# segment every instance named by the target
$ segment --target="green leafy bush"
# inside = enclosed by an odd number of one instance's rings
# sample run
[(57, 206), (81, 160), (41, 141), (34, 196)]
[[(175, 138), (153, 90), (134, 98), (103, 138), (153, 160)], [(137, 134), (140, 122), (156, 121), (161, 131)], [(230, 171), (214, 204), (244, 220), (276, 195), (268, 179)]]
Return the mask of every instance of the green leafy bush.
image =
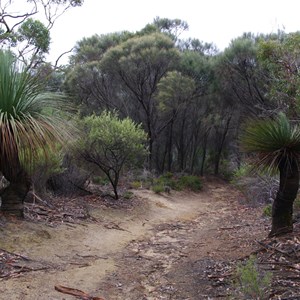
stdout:
[(126, 167), (135, 167), (141, 163), (148, 153), (146, 148), (147, 136), (140, 124), (136, 124), (129, 118), (121, 119), (116, 112), (105, 111), (99, 116), (93, 115), (86, 117), (78, 123), (84, 133), (78, 141), (77, 147), (81, 157), (87, 162), (99, 168), (105, 175), (111, 184), (114, 192), (115, 199), (118, 199), (118, 187), (121, 171)]

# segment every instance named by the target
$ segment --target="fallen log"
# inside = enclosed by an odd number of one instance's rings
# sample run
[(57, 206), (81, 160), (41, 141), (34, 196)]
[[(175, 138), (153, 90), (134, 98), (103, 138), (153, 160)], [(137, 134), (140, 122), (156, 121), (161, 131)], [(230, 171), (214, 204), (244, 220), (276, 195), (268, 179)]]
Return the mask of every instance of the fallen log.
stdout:
[(104, 300), (104, 299), (99, 297), (95, 297), (91, 296), (84, 292), (80, 290), (67, 287), (59, 285), (57, 285), (56, 287), (55, 285), (55, 290), (62, 293), (67, 294), (74, 296), (78, 298), (78, 297), (82, 300)]

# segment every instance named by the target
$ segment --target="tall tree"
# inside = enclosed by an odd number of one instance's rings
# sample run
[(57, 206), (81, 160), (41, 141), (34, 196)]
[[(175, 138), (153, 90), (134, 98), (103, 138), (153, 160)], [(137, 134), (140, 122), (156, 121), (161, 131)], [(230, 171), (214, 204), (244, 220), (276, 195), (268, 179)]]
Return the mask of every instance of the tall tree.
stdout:
[[(196, 85), (193, 79), (183, 75), (177, 71), (171, 71), (173, 72), (168, 72), (164, 78), (162, 78), (158, 85), (159, 91), (157, 98), (159, 102), (159, 109), (165, 120), (164, 126), (167, 126), (167, 136), (165, 148), (165, 153), (167, 157), (167, 170), (170, 172), (172, 168), (174, 153), (174, 126), (176, 126), (177, 118), (182, 111), (186, 111), (189, 104), (194, 98), (196, 89)], [(186, 146), (183, 139), (185, 134), (182, 131), (181, 140), (178, 146), (180, 151), (178, 151), (181, 169), (182, 171), (184, 167), (184, 159)]]
[(218, 64), (216, 67), (218, 77), (219, 85), (226, 94), (230, 94), (233, 101), (238, 105), (240, 110), (244, 112), (248, 115), (249, 113), (253, 115), (262, 114), (268, 114), (268, 111), (274, 108), (269, 100), (266, 96), (267, 92), (267, 85), (268, 81), (267, 74), (258, 61), (258, 43), (256, 37), (251, 34), (244, 34), (243, 36), (233, 40), (228, 48), (226, 48), (224, 52), (218, 56)]
[(164, 34), (154, 33), (155, 34), (132, 38), (119, 45), (107, 51), (101, 62), (102, 70), (111, 75), (121, 84), (123, 89), (127, 92), (136, 106), (136, 112), (138, 115), (134, 119), (143, 123), (149, 138), (149, 167), (152, 168), (152, 156), (153, 146), (156, 136), (156, 106), (155, 97), (157, 90), (157, 86), (162, 77), (170, 70), (174, 67), (175, 62), (178, 61), (179, 53), (174, 47), (173, 41)]
[(120, 84), (114, 78), (113, 74), (107, 72), (102, 68), (100, 63), (105, 53), (111, 48), (116, 46), (132, 37), (132, 34), (128, 32), (121, 32), (102, 35), (95, 35), (89, 38), (85, 38), (78, 42), (74, 49), (74, 53), (71, 57), (71, 65), (66, 73), (66, 78), (64, 86), (64, 90), (70, 95), (74, 102), (80, 106), (81, 115), (86, 115), (93, 112), (98, 113), (105, 109), (116, 109), (124, 115), (128, 115), (127, 110), (127, 105), (126, 96), (120, 87)]

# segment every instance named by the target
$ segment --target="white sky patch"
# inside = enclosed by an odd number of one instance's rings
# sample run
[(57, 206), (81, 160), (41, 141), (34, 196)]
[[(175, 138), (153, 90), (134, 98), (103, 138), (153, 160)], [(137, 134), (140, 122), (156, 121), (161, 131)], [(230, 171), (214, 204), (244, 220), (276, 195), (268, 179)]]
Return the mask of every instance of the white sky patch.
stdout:
[[(300, 30), (300, 0), (254, 0), (250, 1), (240, 0), (149, 0), (85, 0), (83, 6), (71, 9), (58, 20), (51, 32), (52, 41), (49, 59), (55, 60), (61, 53), (71, 49), (75, 43), (85, 37), (89, 37), (95, 34), (103, 34), (125, 30), (133, 32), (140, 30), (147, 24), (152, 22), (155, 17), (167, 18), (171, 19), (178, 18), (188, 23), (190, 28), (184, 37), (196, 38), (205, 42), (213, 42), (221, 50), (228, 46), (231, 40), (241, 35), (245, 32), (262, 33), (277, 32), (278, 28), (287, 32), (292, 32)], [(67, 62), (66, 57), (63, 63)]]

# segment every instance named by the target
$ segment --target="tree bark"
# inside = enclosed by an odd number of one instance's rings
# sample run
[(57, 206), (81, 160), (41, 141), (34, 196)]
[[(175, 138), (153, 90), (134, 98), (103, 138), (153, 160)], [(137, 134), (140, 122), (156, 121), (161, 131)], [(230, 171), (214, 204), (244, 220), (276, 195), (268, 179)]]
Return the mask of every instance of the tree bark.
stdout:
[(269, 236), (274, 236), (294, 231), (293, 230), (293, 203), (297, 196), (299, 185), (299, 170), (297, 161), (295, 159), (291, 159), (288, 163), (286, 160), (282, 161), (279, 166), (280, 176), (280, 182), (278, 191), (272, 207), (272, 227)]

